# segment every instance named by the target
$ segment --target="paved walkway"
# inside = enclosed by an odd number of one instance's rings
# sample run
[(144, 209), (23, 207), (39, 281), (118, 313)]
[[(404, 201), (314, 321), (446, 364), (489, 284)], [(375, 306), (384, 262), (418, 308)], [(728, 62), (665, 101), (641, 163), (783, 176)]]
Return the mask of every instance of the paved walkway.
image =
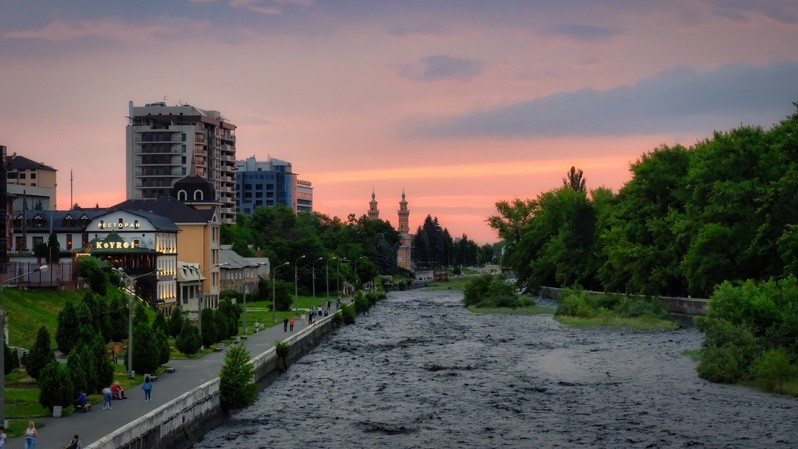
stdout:
[[(169, 361), (166, 366), (175, 367), (175, 372), (160, 375), (154, 384), (151, 402), (144, 402), (143, 391), (138, 387), (132, 387), (125, 392), (128, 399), (112, 401), (112, 410), (102, 410), (102, 402), (94, 404), (91, 411), (87, 413), (77, 413), (59, 418), (36, 418), (37, 422), (43, 422), (44, 426), (40, 428), (36, 445), (37, 449), (59, 449), (68, 443), (74, 433), (79, 434), (84, 447), (111, 433), (117, 429), (143, 416), (154, 409), (196, 387), (218, 377), (224, 358), (224, 352), (214, 352), (197, 359)], [(241, 341), (248, 349), (251, 357), (258, 355), (273, 347), (276, 341), (281, 341), (290, 336), (290, 332), (284, 332), (282, 321), (276, 325), (265, 329)], [(19, 437), (6, 440), (6, 448), (24, 448), (24, 437)], [(307, 312), (295, 321), (294, 333), (308, 326)], [(335, 310), (334, 302), (331, 311)]]

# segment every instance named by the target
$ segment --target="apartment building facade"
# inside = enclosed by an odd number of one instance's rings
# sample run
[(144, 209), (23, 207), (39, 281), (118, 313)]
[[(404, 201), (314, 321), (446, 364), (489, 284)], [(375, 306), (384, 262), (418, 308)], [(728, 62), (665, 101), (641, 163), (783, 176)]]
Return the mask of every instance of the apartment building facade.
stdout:
[(236, 161), (236, 126), (224, 118), (220, 112), (201, 109), (190, 105), (167, 106), (164, 102), (149, 103), (144, 106), (134, 106), (132, 100), (129, 104), (128, 124), (126, 128), (126, 198), (131, 200), (150, 199), (169, 196), (176, 182), (188, 176), (198, 176), (212, 182), (219, 207), (221, 223), (234, 223), (237, 210), (235, 165)]

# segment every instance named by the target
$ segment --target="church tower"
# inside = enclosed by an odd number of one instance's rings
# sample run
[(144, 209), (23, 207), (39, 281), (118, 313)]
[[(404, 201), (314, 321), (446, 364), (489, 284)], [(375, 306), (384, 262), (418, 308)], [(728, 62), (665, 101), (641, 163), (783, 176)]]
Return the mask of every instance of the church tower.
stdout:
[(371, 200), (369, 204), (370, 205), (368, 213), (368, 218), (373, 219), (379, 219), (379, 211), (377, 207), (377, 201), (375, 198), (375, 194), (373, 189), (371, 197)]
[(397, 265), (401, 268), (411, 270), (412, 265), (411, 258), (411, 236), (409, 232), (409, 214), (410, 212), (407, 207), (407, 203), (404, 190), (403, 189), (402, 198), (400, 202), (400, 208), (398, 211), (398, 220), (399, 226), (398, 231), (400, 235), (400, 246), (397, 252)]

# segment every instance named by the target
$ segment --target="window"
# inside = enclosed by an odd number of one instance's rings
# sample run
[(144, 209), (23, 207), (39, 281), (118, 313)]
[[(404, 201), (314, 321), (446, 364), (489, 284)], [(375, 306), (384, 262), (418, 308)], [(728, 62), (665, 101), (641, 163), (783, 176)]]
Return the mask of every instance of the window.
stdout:
[(40, 236), (36, 236), (34, 237), (33, 238), (33, 246), (35, 247), (36, 245), (43, 244), (44, 242), (44, 237)]
[(67, 250), (71, 250), (72, 248), (72, 234), (66, 234), (66, 248)]

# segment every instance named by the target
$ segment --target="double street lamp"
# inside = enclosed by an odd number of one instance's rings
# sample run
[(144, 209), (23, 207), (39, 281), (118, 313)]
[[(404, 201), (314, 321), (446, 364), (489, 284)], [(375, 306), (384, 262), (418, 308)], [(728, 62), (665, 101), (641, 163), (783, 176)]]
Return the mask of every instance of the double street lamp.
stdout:
[[(0, 306), (0, 349), (3, 353), (0, 357), (0, 424), (5, 428), (9, 427), (5, 423), (5, 410), (4, 406), (5, 398), (5, 376), (4, 372), (5, 368), (5, 353), (4, 349), (6, 344), (5, 337), (5, 318), (4, 309)], [(5, 280), (0, 286), (0, 294), (2, 293), (2, 289), (8, 285), (12, 281), (37, 272), (44, 272), (48, 270), (48, 265), (42, 265), (29, 272)]]
[(290, 262), (286, 262), (282, 264), (273, 268), (271, 271), (270, 275), (272, 279), (272, 312), (273, 324), (277, 323), (276, 322), (276, 300), (275, 291), (276, 279), (277, 281), (276, 275), (277, 269), (286, 266), (290, 264)]

